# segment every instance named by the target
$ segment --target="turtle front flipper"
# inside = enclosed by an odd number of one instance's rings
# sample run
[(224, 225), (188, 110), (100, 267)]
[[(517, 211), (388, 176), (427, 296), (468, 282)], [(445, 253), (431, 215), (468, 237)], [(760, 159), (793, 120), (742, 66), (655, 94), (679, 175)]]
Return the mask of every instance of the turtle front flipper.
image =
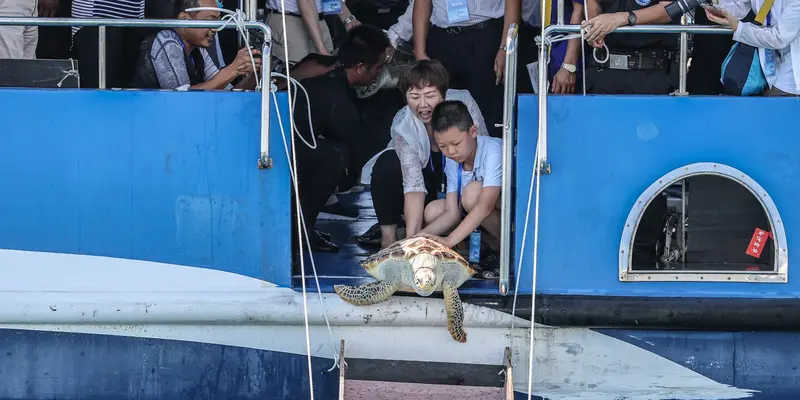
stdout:
[(453, 339), (464, 344), (467, 339), (467, 335), (463, 327), (464, 309), (456, 287), (446, 279), (442, 283), (443, 295), (448, 321), (448, 329)]
[(341, 299), (349, 303), (360, 306), (371, 305), (384, 301), (391, 297), (398, 288), (398, 283), (393, 281), (377, 281), (364, 284), (356, 287), (344, 285), (334, 285), (334, 289)]

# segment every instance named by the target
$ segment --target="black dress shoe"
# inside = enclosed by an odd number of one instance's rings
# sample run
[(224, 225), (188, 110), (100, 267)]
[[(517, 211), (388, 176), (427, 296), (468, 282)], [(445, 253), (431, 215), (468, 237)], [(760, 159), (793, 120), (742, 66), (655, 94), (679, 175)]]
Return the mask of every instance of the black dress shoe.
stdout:
[(333, 243), (319, 235), (315, 234), (310, 235), (311, 248), (313, 252), (339, 252), (339, 247)]
[(332, 240), (331, 239), (331, 234), (326, 232), (322, 232), (316, 229), (312, 232), (324, 239), (328, 241)]

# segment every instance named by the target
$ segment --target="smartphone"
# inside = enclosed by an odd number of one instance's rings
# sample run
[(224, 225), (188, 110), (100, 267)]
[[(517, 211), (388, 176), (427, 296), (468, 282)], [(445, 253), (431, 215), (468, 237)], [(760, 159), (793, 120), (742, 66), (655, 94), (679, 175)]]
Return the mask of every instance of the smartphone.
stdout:
[(699, 5), (710, 13), (718, 17), (722, 18), (726, 17), (725, 16), (724, 12), (720, 9), (710, 4), (706, 3), (702, 3)]

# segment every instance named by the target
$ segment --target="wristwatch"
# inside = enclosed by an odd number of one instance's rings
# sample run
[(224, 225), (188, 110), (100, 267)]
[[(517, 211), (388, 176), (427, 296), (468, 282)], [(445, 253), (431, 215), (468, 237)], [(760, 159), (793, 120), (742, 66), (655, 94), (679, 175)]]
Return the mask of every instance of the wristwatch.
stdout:
[(571, 73), (575, 73), (577, 69), (576, 65), (574, 64), (562, 63), (561, 67)]
[(636, 24), (637, 20), (637, 18), (634, 12), (633, 11), (629, 11), (628, 13), (628, 17), (627, 22), (628, 20), (628, 26), (633, 26)]
[(350, 16), (346, 18), (343, 22), (344, 25), (347, 25), (356, 20), (356, 19), (355, 15), (350, 15)]

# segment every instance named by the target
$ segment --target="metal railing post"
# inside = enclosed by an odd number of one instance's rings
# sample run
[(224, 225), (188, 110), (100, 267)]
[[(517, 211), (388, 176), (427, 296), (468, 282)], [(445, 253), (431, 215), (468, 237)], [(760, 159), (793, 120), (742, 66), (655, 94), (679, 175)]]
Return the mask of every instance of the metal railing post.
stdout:
[[(679, 87), (677, 95), (682, 96), (688, 95), (686, 85), (688, 69), (688, 33), (684, 31), (680, 33), (679, 74)], [(685, 15), (681, 17), (681, 24), (686, 27), (686, 17)]]
[(503, 124), (503, 150), (502, 167), (503, 179), (501, 195), (502, 202), (501, 213), (501, 227), (499, 273), (499, 290), (502, 295), (508, 294), (510, 286), (511, 252), (512, 245), (511, 240), (512, 212), (511, 214), (512, 202), (511, 196), (513, 181), (513, 166), (516, 131), (516, 122), (514, 117), (516, 108), (517, 82), (517, 60), (518, 28), (516, 24), (511, 24), (506, 35), (506, 49), (504, 79)]
[(107, 78), (106, 69), (107, 64), (106, 61), (106, 53), (107, 49), (106, 40), (106, 26), (102, 25), (98, 27), (98, 89), (106, 89)]
[(265, 40), (262, 50), (262, 65), (261, 98), (262, 102), (261, 115), (261, 131), (260, 135), (261, 141), (261, 151), (258, 165), (259, 169), (272, 168), (273, 164), (272, 160), (269, 154), (270, 147), (269, 138), (270, 121), (271, 117), (270, 113), (271, 73), (271, 50), (270, 43)]
[[(106, 86), (106, 72), (105, 68), (107, 43), (106, 38), (106, 27), (163, 28), (194, 28), (235, 29), (235, 25), (220, 21), (185, 20), (171, 19), (92, 19), (84, 18), (0, 17), (0, 26), (42, 26), (65, 27), (79, 26), (84, 27), (98, 27), (99, 75), (98, 86), (103, 90)], [(262, 49), (263, 54), (261, 96), (262, 101), (260, 121), (261, 149), (258, 167), (269, 168), (273, 165), (269, 156), (270, 106), (269, 96), (271, 67), (270, 62), (270, 48), (272, 40), (271, 30), (265, 23), (257, 21), (246, 21), (244, 25), (246, 29), (257, 29), (264, 33), (264, 45)]]

